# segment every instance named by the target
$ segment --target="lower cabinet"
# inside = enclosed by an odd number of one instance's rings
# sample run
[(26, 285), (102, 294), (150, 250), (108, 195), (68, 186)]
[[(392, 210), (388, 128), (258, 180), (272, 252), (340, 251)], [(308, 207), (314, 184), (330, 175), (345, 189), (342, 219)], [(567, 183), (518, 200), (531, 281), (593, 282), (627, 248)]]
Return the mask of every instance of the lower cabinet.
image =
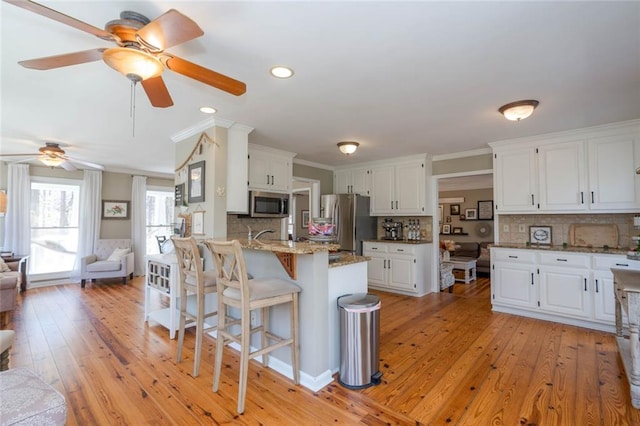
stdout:
[(491, 281), (493, 310), (608, 331), (614, 331), (615, 315), (615, 294), (611, 267), (636, 269), (640, 269), (640, 262), (628, 260), (622, 255), (588, 254), (494, 247), (491, 254), (492, 262)]
[(397, 293), (418, 296), (426, 294), (429, 287), (426, 282), (429, 276), (428, 263), (431, 244), (413, 244), (393, 243), (363, 242), (363, 255), (371, 258), (368, 264), (368, 283), (370, 288)]

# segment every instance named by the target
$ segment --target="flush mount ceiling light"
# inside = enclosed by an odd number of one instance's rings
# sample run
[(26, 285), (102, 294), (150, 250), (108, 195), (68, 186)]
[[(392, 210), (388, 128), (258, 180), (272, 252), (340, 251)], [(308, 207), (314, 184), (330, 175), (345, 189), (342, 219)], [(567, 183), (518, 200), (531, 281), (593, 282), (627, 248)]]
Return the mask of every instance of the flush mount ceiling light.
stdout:
[(214, 114), (218, 111), (215, 108), (206, 106), (200, 107), (200, 109), (201, 113), (209, 114)]
[(498, 111), (505, 116), (508, 120), (515, 121), (519, 121), (526, 118), (530, 116), (538, 105), (540, 103), (536, 100), (523, 100), (514, 102), (501, 106)]
[(274, 77), (283, 79), (292, 77), (294, 73), (294, 71), (290, 68), (282, 66), (275, 66), (270, 69), (270, 72)]
[(143, 81), (153, 77), (156, 77), (162, 74), (164, 67), (160, 61), (156, 57), (142, 51), (131, 48), (116, 47), (118, 48), (110, 48), (103, 52), (103, 60), (111, 67), (133, 81)]
[(359, 145), (359, 143), (354, 141), (342, 141), (344, 142), (339, 142), (337, 145), (342, 153), (346, 155), (350, 155), (356, 151)]

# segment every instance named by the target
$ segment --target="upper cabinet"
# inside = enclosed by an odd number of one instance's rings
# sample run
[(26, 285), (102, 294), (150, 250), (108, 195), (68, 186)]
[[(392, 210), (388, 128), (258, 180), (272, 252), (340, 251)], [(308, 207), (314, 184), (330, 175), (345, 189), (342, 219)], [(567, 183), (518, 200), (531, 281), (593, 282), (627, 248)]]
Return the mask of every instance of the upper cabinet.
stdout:
[(496, 209), (497, 213), (552, 213), (597, 211), (608, 212), (634, 212), (640, 209), (640, 177), (635, 173), (640, 164), (640, 124), (636, 123), (584, 130), (537, 138), (491, 144), (494, 151), (494, 166)]
[(352, 193), (362, 195), (370, 195), (369, 186), (369, 172), (367, 168), (359, 168), (336, 170), (334, 173), (334, 193), (340, 194), (345, 193)]
[(380, 165), (371, 167), (370, 191), (371, 195), (371, 215), (426, 215), (426, 181), (427, 175), (425, 165), (425, 159), (417, 159), (415, 160), (406, 160), (391, 164)]
[(291, 188), (293, 158), (295, 154), (281, 151), (264, 148), (257, 145), (249, 144), (249, 189), (260, 190), (265, 190), (279, 192), (289, 192)]

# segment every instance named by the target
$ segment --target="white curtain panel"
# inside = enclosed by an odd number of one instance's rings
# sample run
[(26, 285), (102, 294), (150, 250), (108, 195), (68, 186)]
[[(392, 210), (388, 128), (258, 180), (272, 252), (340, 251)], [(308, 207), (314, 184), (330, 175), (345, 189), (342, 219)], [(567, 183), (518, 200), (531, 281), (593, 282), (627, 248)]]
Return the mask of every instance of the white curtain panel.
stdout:
[(80, 194), (79, 227), (78, 248), (76, 258), (74, 264), (73, 277), (79, 279), (81, 259), (84, 257), (94, 253), (95, 244), (100, 235), (101, 214), (102, 174), (100, 170), (84, 170), (84, 176)]
[(8, 169), (7, 192), (7, 210), (5, 218), (5, 237), (3, 245), (5, 249), (12, 251), (16, 254), (27, 255), (30, 253), (30, 198), (31, 193), (30, 182), (29, 165), (25, 164), (9, 164)]
[(146, 176), (134, 176), (132, 185), (131, 208), (131, 227), (132, 242), (134, 254), (134, 275), (140, 276), (145, 274), (146, 238)]

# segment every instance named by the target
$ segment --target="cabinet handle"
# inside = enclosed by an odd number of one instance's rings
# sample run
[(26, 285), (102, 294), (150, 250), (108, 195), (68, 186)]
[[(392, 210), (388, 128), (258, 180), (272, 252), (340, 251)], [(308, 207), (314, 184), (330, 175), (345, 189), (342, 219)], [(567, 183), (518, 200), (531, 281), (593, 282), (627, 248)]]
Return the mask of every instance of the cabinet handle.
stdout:
[(270, 177), (267, 173), (266, 178), (267, 178), (266, 180), (266, 184), (268, 185), (270, 181), (270, 179), (269, 181)]
[(597, 293), (599, 292), (598, 285), (598, 281), (596, 278), (595, 283), (595, 292)]
[(586, 293), (587, 289), (587, 280), (588, 279), (584, 278), (584, 290)]
[(627, 267), (630, 265), (626, 264), (616, 263), (616, 266), (622, 266)]
[(518, 257), (519, 256), (510, 255), (507, 257), (517, 259)]
[(532, 206), (535, 205), (534, 200), (534, 194), (531, 194), (531, 198), (532, 202), (531, 201)]
[(393, 201), (391, 201), (391, 209), (393, 209)]
[(271, 183), (273, 186), (274, 182), (274, 177), (275, 176), (271, 175)]
[(396, 209), (398, 209), (398, 202), (396, 199), (395, 203), (396, 205)]
[(386, 259), (383, 259), (383, 269), (386, 269)]
[(591, 203), (593, 204), (595, 202), (594, 199), (594, 191), (591, 191)]
[(398, 252), (404, 252), (404, 249), (397, 249)]
[(583, 191), (580, 192), (581, 198), (581, 204), (584, 204), (584, 195)]
[(388, 262), (388, 268), (390, 271), (391, 267), (391, 259), (389, 259)]
[(558, 258), (555, 260), (563, 262), (567, 262), (567, 259), (564, 259)]
[(378, 250), (378, 248), (376, 247), (372, 247), (369, 249), (374, 250)]
[(531, 285), (534, 285), (534, 275), (535, 274), (531, 273)]

